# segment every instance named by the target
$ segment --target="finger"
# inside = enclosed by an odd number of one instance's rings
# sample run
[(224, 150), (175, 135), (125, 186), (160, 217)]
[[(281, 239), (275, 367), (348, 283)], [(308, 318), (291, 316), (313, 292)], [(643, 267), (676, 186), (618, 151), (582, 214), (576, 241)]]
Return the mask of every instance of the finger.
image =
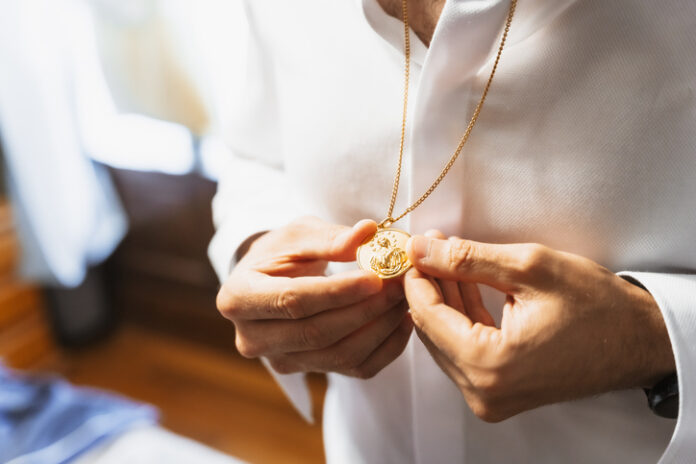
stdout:
[(354, 369), (365, 361), (371, 353), (375, 351), (398, 326), (406, 313), (407, 308), (405, 303), (401, 303), (365, 326), (330, 347), (320, 350), (293, 353), (285, 355), (286, 359), (292, 364), (302, 367), (303, 371), (346, 372)]
[[(459, 288), (458, 283), (455, 281), (440, 279), (435, 279), (443, 295), (445, 304), (450, 306), (461, 312), (466, 312), (466, 311)], [(438, 230), (432, 229), (425, 232), (426, 237), (438, 239), (444, 239), (446, 238), (444, 234)]]
[(430, 229), (424, 233), (425, 236), (430, 238), (441, 239), (446, 239), (446, 236), (440, 231), (436, 229)]
[(464, 305), (467, 309), (467, 313), (473, 322), (479, 322), (486, 325), (495, 326), (495, 322), (483, 303), (480, 291), (477, 284), (468, 282), (459, 282), (458, 285), (461, 297)]
[(327, 260), (303, 259), (296, 261), (292, 259), (274, 257), (266, 262), (261, 261), (256, 262), (250, 270), (262, 273), (272, 277), (291, 277), (314, 276), (325, 276), (328, 264)]
[[(495, 322), (483, 303), (480, 291), (478, 284), (471, 282), (460, 282), (458, 284), (459, 289), (464, 305), (467, 309), (467, 313), (473, 322), (479, 322), (486, 325), (495, 326)], [(451, 237), (447, 240), (454, 241), (459, 240), (457, 237)]]
[(419, 338), (429, 352), (431, 356), (442, 371), (455, 381), (460, 386), (469, 389), (473, 388), (471, 383), (462, 370), (457, 367), (450, 359), (446, 357), (428, 337), (420, 330), (416, 328), (416, 332)]
[(353, 370), (346, 372), (346, 374), (361, 378), (371, 378), (401, 355), (408, 344), (413, 327), (413, 323), (407, 312), (403, 317), (399, 325), (378, 348), (373, 351), (363, 363)]
[[(483, 304), (479, 289), (476, 283), (462, 282), (457, 282), (449, 280), (440, 279), (436, 279), (444, 298), (444, 302), (455, 309), (466, 314), (471, 318), (473, 322), (480, 322), (492, 326), (496, 325), (488, 312)], [(442, 232), (432, 229), (423, 234), (427, 237), (437, 239), (446, 239), (446, 237)], [(449, 240), (459, 240), (454, 237), (450, 237)]]
[(271, 320), (249, 321), (239, 333), (245, 340), (247, 349), (251, 357), (322, 349), (330, 346), (369, 323), (398, 304), (404, 301), (404, 294), (402, 285), (397, 281), (385, 282), (384, 290), (358, 303), (344, 307), (330, 310), (299, 320)]
[(441, 279), (434, 279), (434, 282), (438, 285), (443, 296), (443, 303), (466, 315), (468, 312), (468, 308), (464, 302), (459, 286), (458, 282)]
[(371, 272), (357, 270), (326, 276), (307, 276), (291, 278), (285, 277), (271, 277), (258, 273), (249, 273), (252, 277), (245, 279), (237, 279), (223, 287), (218, 296), (218, 307), (225, 316), (231, 320), (280, 319), (301, 319), (327, 310), (346, 306), (357, 303), (379, 292), (383, 286), (383, 281)]
[(300, 254), (303, 258), (310, 259), (347, 262), (355, 260), (357, 248), (364, 242), (375, 234), (378, 225), (372, 220), (361, 220), (351, 228), (340, 225), (321, 223), (313, 230), (307, 233), (300, 243), (301, 250)]
[(445, 304), (443, 296), (438, 290), (433, 280), (416, 269), (413, 269), (406, 273), (404, 283), (407, 298), (416, 328), (420, 330), (448, 357), (453, 360), (476, 355), (488, 349), (491, 342), (497, 341), (497, 333), (492, 333), (493, 328), (473, 323), (468, 317)]
[(421, 236), (412, 236), (406, 246), (406, 251), (414, 267), (427, 274), (439, 278), (453, 280), (484, 283), (505, 292), (516, 291), (519, 287), (521, 274), (519, 270), (524, 266), (525, 245), (515, 244), (507, 244), (503, 245), (489, 244), (459, 239), (442, 240)]

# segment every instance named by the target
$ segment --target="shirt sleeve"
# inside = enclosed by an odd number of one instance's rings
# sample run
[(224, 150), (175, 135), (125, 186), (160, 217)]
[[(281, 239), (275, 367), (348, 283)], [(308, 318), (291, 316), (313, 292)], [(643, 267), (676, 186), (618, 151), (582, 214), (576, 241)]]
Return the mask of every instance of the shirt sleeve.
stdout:
[(245, 159), (232, 155), (220, 175), (217, 192), (213, 200), (213, 219), (216, 231), (208, 250), (209, 257), (221, 282), (225, 281), (235, 263), (236, 250), (249, 237), (255, 233), (274, 229), (283, 226), (297, 217), (292, 203), (287, 198), (287, 182), (282, 170), (275, 169), (256, 161)]
[(236, 95), (224, 111), (216, 111), (215, 126), (230, 150), (218, 170), (218, 190), (213, 202), (213, 217), (216, 233), (209, 247), (209, 255), (220, 281), (224, 282), (233, 266), (237, 248), (251, 235), (276, 228), (286, 224), (296, 217), (292, 203), (288, 196), (288, 183), (285, 175), (282, 142), (282, 129), (278, 115), (279, 99), (276, 91), (275, 64), (268, 42), (262, 39), (252, 5), (245, 4), (247, 32), (244, 38), (245, 52), (237, 63), (238, 73), (244, 75), (231, 83), (240, 86), (230, 93)]
[[(209, 257), (221, 282), (225, 281), (235, 263), (236, 250), (245, 239), (258, 232), (273, 229), (286, 224), (296, 217), (292, 202), (287, 199), (286, 179), (282, 171), (254, 161), (232, 156), (219, 181), (217, 193), (213, 200), (213, 215), (216, 231), (208, 250)], [(277, 374), (266, 360), (262, 359), (263, 364), (273, 376), (295, 408), (308, 422), (312, 422), (313, 415), (311, 397), (304, 374)]]
[[(216, 121), (230, 151), (218, 173), (218, 189), (213, 201), (213, 216), (216, 232), (208, 248), (209, 257), (221, 283), (226, 280), (235, 263), (236, 251), (247, 238), (256, 233), (281, 227), (301, 215), (296, 203), (292, 199), (284, 165), (282, 143), (282, 129), (278, 115), (278, 99), (275, 80), (275, 63), (266, 43), (262, 39), (255, 20), (255, 12), (252, 2), (245, 2), (245, 10), (248, 27), (245, 67), (246, 76), (237, 104), (229, 118), (220, 118)], [(304, 374), (279, 374), (273, 371), (266, 359), (261, 359), (294, 406), (307, 421), (312, 422), (312, 406), (311, 397)]]
[(672, 345), (677, 369), (680, 396), (679, 413), (675, 430), (670, 442), (661, 459), (659, 464), (692, 462), (694, 456), (696, 440), (696, 275), (643, 272), (622, 272), (618, 275), (632, 278), (645, 287), (651, 294), (657, 303), (663, 315)]

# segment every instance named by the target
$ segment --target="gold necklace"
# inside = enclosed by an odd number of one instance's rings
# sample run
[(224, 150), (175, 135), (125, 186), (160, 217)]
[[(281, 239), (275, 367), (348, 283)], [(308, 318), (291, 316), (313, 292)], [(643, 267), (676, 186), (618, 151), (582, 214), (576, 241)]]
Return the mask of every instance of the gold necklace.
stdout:
[(415, 209), (434, 191), (450, 170), (468, 140), (472, 130), (479, 117), (501, 57), (516, 7), (517, 0), (511, 0), (506, 22), (492, 69), (479, 101), (464, 133), (456, 149), (438, 176), (428, 189), (412, 204), (395, 218), (392, 216), (399, 187), (401, 172), (406, 129), (410, 67), (410, 28), (408, 18), (408, 0), (402, 0), (402, 9), (404, 29), (404, 48), (405, 60), (403, 109), (398, 164), (393, 186), (387, 217), (379, 223), (377, 232), (363, 243), (357, 250), (356, 257), (358, 264), (362, 269), (371, 271), (384, 279), (392, 278), (403, 275), (411, 266), (404, 249), (410, 235), (406, 232), (390, 226), (404, 217)]

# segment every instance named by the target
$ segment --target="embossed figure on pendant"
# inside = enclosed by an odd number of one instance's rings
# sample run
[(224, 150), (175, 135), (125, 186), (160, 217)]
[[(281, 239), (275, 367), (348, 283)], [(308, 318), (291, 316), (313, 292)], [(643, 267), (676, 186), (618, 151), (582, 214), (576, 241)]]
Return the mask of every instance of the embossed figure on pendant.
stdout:
[(375, 239), (375, 255), (371, 258), (370, 263), (372, 270), (379, 275), (380, 274), (386, 277), (393, 276), (399, 274), (408, 260), (406, 253), (392, 244), (388, 237), (382, 236)]

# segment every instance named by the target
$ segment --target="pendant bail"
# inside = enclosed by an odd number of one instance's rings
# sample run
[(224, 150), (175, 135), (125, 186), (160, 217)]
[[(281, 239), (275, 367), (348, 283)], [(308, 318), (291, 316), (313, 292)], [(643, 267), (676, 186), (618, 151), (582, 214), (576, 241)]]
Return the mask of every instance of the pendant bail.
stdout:
[(381, 229), (389, 228), (395, 221), (391, 216), (388, 217), (383, 220), (383, 221), (378, 224), (378, 228)]

